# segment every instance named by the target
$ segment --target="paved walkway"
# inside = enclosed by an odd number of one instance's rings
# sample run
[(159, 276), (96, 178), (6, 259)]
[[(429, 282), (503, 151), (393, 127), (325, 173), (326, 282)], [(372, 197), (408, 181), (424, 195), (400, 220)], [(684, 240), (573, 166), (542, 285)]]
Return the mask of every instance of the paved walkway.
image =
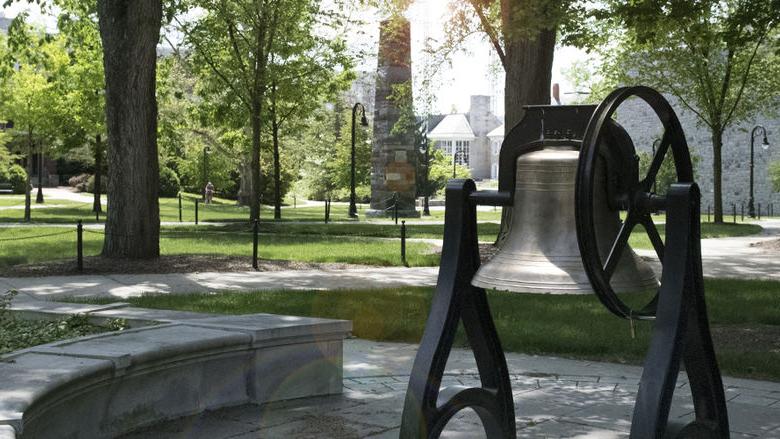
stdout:
[[(439, 267), (377, 267), (342, 270), (301, 270), (270, 272), (243, 272), (223, 273), (219, 272), (152, 274), (137, 274), (62, 276), (29, 278), (0, 278), (0, 290), (16, 289), (40, 298), (51, 299), (64, 296), (110, 296), (125, 298), (150, 293), (193, 293), (226, 290), (250, 291), (261, 290), (361, 289), (435, 285)], [(762, 236), (753, 236), (702, 240), (704, 275), (711, 277), (752, 278), (780, 280), (780, 258), (777, 251), (768, 251), (750, 244), (775, 239), (780, 235), (780, 219), (761, 222), (765, 228)], [(652, 256), (652, 251), (639, 251), (641, 255)]]
[(0, 278), (0, 291), (15, 289), (40, 299), (51, 300), (66, 296), (112, 296), (118, 298), (139, 296), (145, 293), (193, 293), (225, 290), (242, 291), (271, 290), (327, 290), (380, 288), (435, 285), (438, 268), (432, 267), (416, 268), (391, 267), (387, 268), (364, 268), (345, 270), (297, 270), (270, 272), (233, 272), (150, 274), (136, 274), (65, 276), (14, 278)]
[[(186, 438), (233, 439), (266, 438), (398, 438), (403, 402), (417, 345), (373, 342), (353, 338), (344, 343), (344, 395), (316, 398), (260, 406), (248, 405), (211, 412), (162, 424), (128, 435), (125, 439), (155, 438), (160, 439)], [(507, 357), (514, 396), (518, 438), (627, 438), (641, 367), (509, 353)], [(780, 438), (780, 383), (725, 378), (732, 439)], [(442, 385), (476, 386), (479, 382), (471, 353), (463, 349), (454, 349)], [(485, 436), (476, 414), (468, 409), (449, 423), (442, 437), (471, 439)], [(670, 418), (679, 422), (692, 419), (692, 404), (686, 378), (681, 374)]]

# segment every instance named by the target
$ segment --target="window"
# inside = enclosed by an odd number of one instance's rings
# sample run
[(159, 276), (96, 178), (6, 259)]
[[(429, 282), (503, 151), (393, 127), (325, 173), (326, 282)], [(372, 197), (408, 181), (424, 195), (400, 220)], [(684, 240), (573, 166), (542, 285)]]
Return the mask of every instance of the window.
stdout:
[(455, 147), (456, 155), (455, 160), (457, 164), (462, 165), (468, 167), (470, 166), (470, 142), (458, 140), (459, 141), (455, 141)]
[(443, 150), (445, 154), (451, 156), (452, 154), (452, 141), (447, 140), (443, 140), (438, 142), (438, 145), (439, 149)]

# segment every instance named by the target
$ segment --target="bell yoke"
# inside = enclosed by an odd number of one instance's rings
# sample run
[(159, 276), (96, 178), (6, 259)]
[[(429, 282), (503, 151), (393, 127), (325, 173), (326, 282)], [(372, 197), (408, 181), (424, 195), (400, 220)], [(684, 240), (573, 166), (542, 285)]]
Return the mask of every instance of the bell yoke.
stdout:
[[(593, 292), (609, 311), (622, 319), (655, 321), (632, 418), (630, 438), (729, 438), (729, 432), (724, 393), (712, 343), (705, 306), (700, 251), (700, 196), (693, 174), (689, 150), (679, 120), (666, 99), (652, 88), (637, 86), (615, 89), (599, 106), (528, 106), (524, 119), (507, 134), (499, 156), (499, 190), (477, 191), (473, 180), (453, 180), (447, 185), (444, 237), (439, 275), (431, 309), (411, 374), (402, 419), (400, 438), (437, 438), (453, 415), (465, 408), (472, 408), (481, 420), (488, 438), (516, 438), (515, 411), (505, 357), (492, 319), (484, 288), (523, 292)], [(664, 135), (645, 176), (640, 176), (637, 155), (630, 136), (612, 117), (623, 101), (633, 97), (646, 101), (663, 125)], [(440, 386), (459, 321), (463, 323), (480, 375), (481, 387)], [(506, 206), (508, 231), (499, 238), (500, 251), (480, 269), (476, 216), (476, 205)], [(672, 425), (667, 419), (682, 362), (688, 375), (696, 417), (686, 424)], [(631, 250), (627, 241), (636, 225), (642, 225), (663, 267), (659, 283), (650, 267)], [(668, 152), (673, 158), (677, 180), (662, 197), (654, 193), (658, 171)], [(632, 310), (617, 294), (656, 290), (655, 296), (642, 309)], [(662, 238), (650, 214), (666, 212), (666, 240)]]

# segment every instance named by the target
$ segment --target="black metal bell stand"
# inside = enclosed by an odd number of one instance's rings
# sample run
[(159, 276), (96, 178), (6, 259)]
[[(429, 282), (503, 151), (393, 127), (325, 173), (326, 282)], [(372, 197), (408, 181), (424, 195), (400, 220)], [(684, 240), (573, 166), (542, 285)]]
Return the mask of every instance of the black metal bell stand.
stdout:
[[(680, 123), (667, 101), (658, 92), (646, 87), (630, 87), (614, 90), (600, 106), (527, 107), (527, 115), (507, 136), (501, 148), (498, 191), (477, 191), (472, 180), (451, 180), (447, 187), (444, 238), (439, 276), (430, 312), (410, 377), (401, 426), (400, 438), (437, 438), (451, 418), (463, 408), (471, 408), (479, 415), (488, 438), (516, 438), (514, 407), (507, 366), (484, 290), (470, 284), (480, 264), (477, 236), (476, 209), (477, 204), (509, 206), (513, 203), (516, 157), (552, 145), (575, 145), (581, 148), (576, 191), (576, 217), (578, 240), (585, 269), (599, 299), (611, 312), (625, 319), (656, 320), (634, 411), (630, 438), (729, 438), (728, 423), (722, 383), (711, 340), (704, 298), (700, 246), (700, 194), (695, 184), (688, 149)], [(636, 154), (626, 154), (630, 139), (611, 117), (625, 99), (635, 96), (647, 101), (662, 122), (666, 131), (645, 178), (640, 180), (636, 171), (619, 176), (619, 187), (608, 190), (627, 217), (607, 256), (600, 255), (593, 217), (594, 178), (600, 148), (609, 148), (610, 158), (622, 161), (616, 169), (637, 169)], [(641, 310), (634, 311), (622, 302), (609, 283), (616, 262), (635, 224), (643, 224), (664, 267), (657, 296)], [(440, 387), (459, 321), (463, 325), (475, 357), (482, 387)], [(688, 374), (696, 416), (692, 423), (681, 426), (669, 426), (668, 417), (681, 361)], [(652, 189), (664, 157), (671, 147), (679, 182), (671, 186), (666, 197), (655, 196)], [(649, 213), (666, 210), (666, 244), (660, 237)]]

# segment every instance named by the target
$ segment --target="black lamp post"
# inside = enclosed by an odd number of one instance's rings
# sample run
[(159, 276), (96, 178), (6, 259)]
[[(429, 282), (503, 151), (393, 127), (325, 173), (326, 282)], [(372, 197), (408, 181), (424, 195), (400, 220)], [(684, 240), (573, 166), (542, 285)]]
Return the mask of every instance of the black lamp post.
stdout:
[(428, 123), (427, 119), (423, 122), (422, 129), (422, 140), (423, 142), (419, 149), (423, 155), (424, 169), (424, 191), (423, 212), (423, 216), (430, 216), (429, 205), (429, 169), (430, 165), (429, 160), (429, 147), (427, 134), (428, 130)]
[(452, 178), (455, 179), (456, 177), (456, 171), (457, 159), (458, 155), (461, 155), (461, 159), (464, 153), (463, 151), (459, 151), (455, 150), (453, 154), (453, 171)]
[(757, 125), (751, 130), (750, 153), (750, 163), (749, 167), (750, 173), (750, 182), (748, 208), (748, 213), (751, 218), (755, 218), (754, 199), (754, 142), (756, 135), (760, 131), (763, 135), (763, 141), (761, 146), (765, 151), (769, 146), (766, 129), (762, 125)]
[(356, 165), (355, 160), (356, 150), (355, 146), (356, 142), (356, 116), (359, 109), (361, 113), (361, 126), (368, 127), (368, 121), (365, 114), (365, 108), (361, 103), (357, 103), (353, 106), (352, 113), (351, 138), (351, 166), (350, 189), (350, 198), (348, 216), (351, 218), (358, 218), (356, 203), (356, 195), (355, 190), (356, 180), (355, 176), (356, 170)]
[(204, 203), (206, 200), (206, 187), (208, 184), (208, 163), (207, 161), (208, 157), (208, 153), (210, 153), (210, 149), (209, 146), (204, 146), (203, 151), (203, 163), (204, 161), (203, 168), (204, 179), (203, 188), (203, 197)]
[[(652, 152), (651, 163), (656, 153), (656, 151), (661, 142), (661, 138), (657, 138), (653, 141), (652, 146)], [(653, 181), (652, 192), (656, 194), (656, 180)]]

